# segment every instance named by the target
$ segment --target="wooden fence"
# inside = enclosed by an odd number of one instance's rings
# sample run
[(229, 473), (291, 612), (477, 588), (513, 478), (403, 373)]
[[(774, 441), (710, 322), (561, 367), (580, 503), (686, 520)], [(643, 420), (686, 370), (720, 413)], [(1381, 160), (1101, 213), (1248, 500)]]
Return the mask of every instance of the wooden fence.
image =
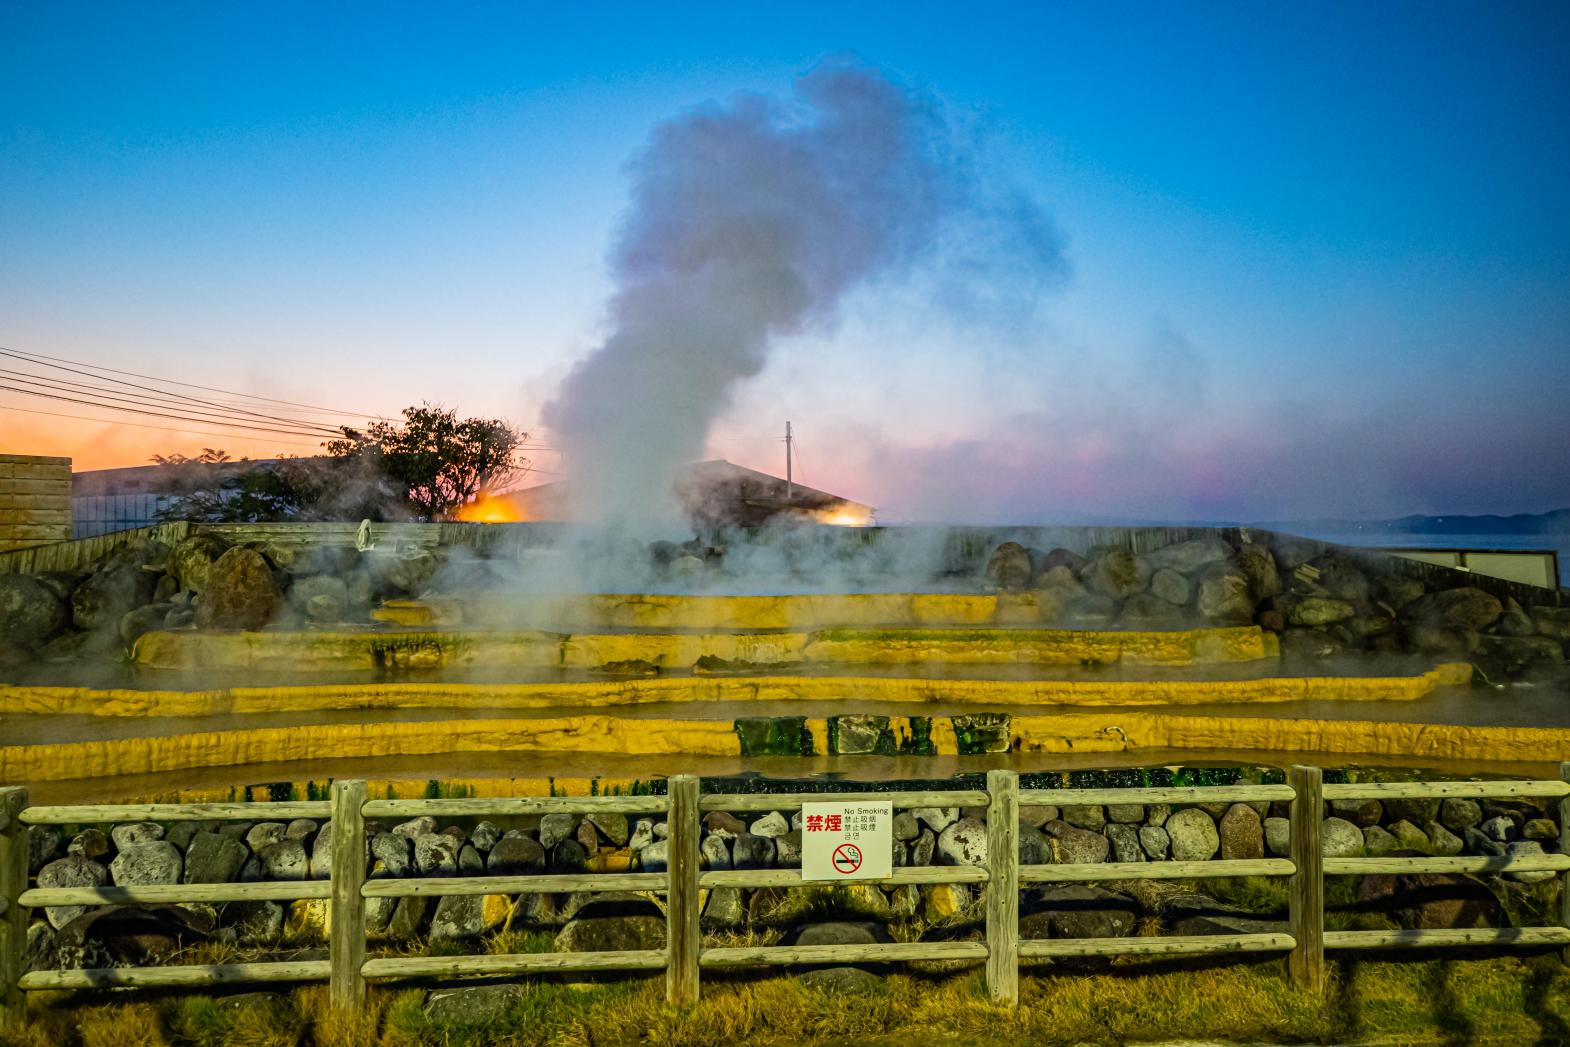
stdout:
[[(1424, 872), (1557, 872), (1570, 881), (1570, 762), (1557, 780), (1324, 785), (1317, 767), (1292, 767), (1286, 783), (1199, 787), (1021, 790), (1014, 771), (989, 771), (986, 789), (832, 794), (701, 794), (697, 777), (672, 776), (666, 796), (371, 800), (362, 781), (335, 781), (329, 801), (28, 807), (24, 788), (0, 789), (0, 1022), (20, 1022), (25, 991), (125, 987), (183, 987), (327, 980), (337, 1006), (359, 1006), (368, 982), (566, 971), (665, 970), (669, 1001), (679, 1006), (696, 1002), (703, 968), (767, 965), (885, 963), (938, 960), (984, 962), (989, 993), (1000, 1004), (1017, 1004), (1019, 960), (1052, 957), (1268, 952), (1288, 953), (1291, 980), (1305, 988), (1323, 989), (1325, 950), (1434, 946), (1564, 946), (1570, 963), (1570, 882), (1563, 884), (1561, 926), (1454, 930), (1324, 931), (1324, 876)], [(889, 802), (896, 808), (987, 808), (987, 864), (899, 867), (879, 885), (987, 884), (983, 941), (739, 947), (703, 947), (699, 927), (700, 891), (710, 888), (794, 887), (804, 884), (801, 869), (701, 870), (699, 845), (704, 812), (798, 811), (803, 802)], [(331, 876), (326, 880), (28, 889), (27, 826), (156, 821), (293, 819), (332, 819)], [(329, 960), (23, 972), (28, 909), (42, 906), (288, 900), (327, 901)], [(668, 825), (668, 869), (656, 872), (467, 876), (417, 879), (367, 879), (366, 818), (537, 816), (553, 812), (663, 815)], [(366, 898), (573, 892), (644, 891), (665, 897), (666, 948), (627, 951), (366, 958)], [(1054, 805), (1248, 803), (1291, 801), (1290, 858), (1022, 865), (1018, 845), (1019, 807)], [(1032, 883), (1235, 877), (1291, 877), (1288, 932), (1155, 937), (1019, 940), (1019, 888)], [(1559, 799), (1560, 854), (1489, 856), (1324, 858), (1320, 828), (1324, 801), (1342, 799), (1545, 798)]]

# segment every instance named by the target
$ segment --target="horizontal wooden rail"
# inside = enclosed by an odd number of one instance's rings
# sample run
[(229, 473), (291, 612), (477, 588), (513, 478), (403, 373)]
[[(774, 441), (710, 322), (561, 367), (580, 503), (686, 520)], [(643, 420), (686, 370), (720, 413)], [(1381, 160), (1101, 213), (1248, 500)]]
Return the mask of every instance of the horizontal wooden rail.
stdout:
[(361, 966), (362, 976), (369, 981), (411, 978), (450, 977), (458, 978), (492, 974), (521, 974), (541, 972), (637, 970), (663, 970), (667, 962), (667, 954), (662, 950), (638, 950), (633, 951), (515, 954), (433, 957), (401, 957), (369, 959)]
[(505, 894), (554, 893), (624, 891), (664, 891), (669, 887), (665, 873), (605, 873), (601, 874), (579, 874), (507, 876), (441, 877), (418, 879), (369, 879), (360, 890), (365, 898), (386, 898)]
[(951, 960), (985, 961), (988, 952), (983, 942), (933, 942), (751, 947), (722, 947), (703, 949), (700, 955), (700, 967), (748, 965), (843, 964)]
[(367, 818), (393, 818), (406, 819), (424, 816), (470, 817), (516, 816), (551, 813), (589, 814), (594, 813), (663, 813), (669, 808), (667, 796), (572, 796), (556, 797), (417, 799), (366, 800), (361, 813)]
[(1525, 928), (1425, 929), (1354, 931), (1328, 931), (1323, 935), (1326, 949), (1372, 949), (1416, 947), (1483, 945), (1543, 946), (1570, 946), (1570, 928), (1556, 927), (1530, 927)]
[(1288, 859), (1239, 859), (1177, 862), (1104, 863), (1024, 865), (1019, 867), (1020, 882), (1056, 882), (1154, 880), (1256, 876), (1289, 876), (1295, 874), (1296, 866)]
[(988, 793), (980, 790), (881, 792), (828, 793), (818, 794), (711, 794), (700, 797), (699, 808), (703, 811), (739, 811), (746, 812), (799, 810), (804, 803), (836, 803), (887, 802), (897, 809), (981, 807), (987, 803)]
[(1544, 780), (1538, 781), (1426, 782), (1355, 783), (1323, 785), (1323, 798), (1327, 800), (1357, 799), (1361, 800), (1463, 798), (1479, 799), (1529, 797), (1553, 798), (1570, 796), (1570, 782)]
[(330, 962), (323, 961), (307, 961), (74, 970), (29, 972), (21, 978), (21, 988), (25, 990), (73, 990), (133, 987), (192, 987), (252, 983), (326, 980), (330, 974)]
[(1401, 857), (1327, 858), (1322, 861), (1325, 875), (1349, 875), (1394, 874), (1418, 872), (1481, 873), (1555, 871), (1570, 870), (1570, 855), (1560, 854), (1536, 855)]
[(1297, 944), (1289, 933), (1257, 933), (1159, 937), (1026, 940), (1020, 942), (1019, 953), (1022, 958), (1124, 955), (1160, 955), (1276, 951), (1291, 951)]
[(296, 819), (327, 819), (331, 812), (330, 801), (263, 801), (252, 803), (229, 803), (35, 806), (24, 809), (20, 819), (26, 824), (101, 824), (105, 823), (226, 820), (265, 821), (288, 821)]
[(1294, 795), (1290, 786), (1283, 784), (1249, 784), (1224, 786), (1078, 789), (1046, 789), (1020, 790), (1020, 806), (1061, 806), (1127, 804), (1158, 804), (1228, 802), (1247, 803), (1292, 800)]
[(97, 887), (35, 888), (24, 892), (20, 900), (22, 905), (31, 907), (118, 904), (214, 903), (243, 901), (270, 901), (327, 899), (331, 896), (331, 882), (327, 880), (279, 881), (206, 884), (116, 885)]
[[(698, 882), (701, 888), (727, 887), (748, 888), (775, 887), (794, 887), (822, 883), (826, 881), (805, 881), (800, 869), (758, 869), (754, 870), (715, 870), (701, 873)], [(913, 866), (894, 869), (889, 877), (874, 880), (862, 879), (857, 883), (893, 886), (910, 884), (985, 883), (989, 877), (984, 868), (965, 866)]]

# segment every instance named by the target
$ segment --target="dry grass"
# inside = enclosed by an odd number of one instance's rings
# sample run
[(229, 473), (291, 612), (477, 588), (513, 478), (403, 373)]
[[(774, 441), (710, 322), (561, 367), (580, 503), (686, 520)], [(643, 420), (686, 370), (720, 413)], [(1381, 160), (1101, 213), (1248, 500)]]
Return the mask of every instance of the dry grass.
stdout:
[(503, 1016), (471, 1025), (435, 1023), (426, 1016), (420, 989), (375, 989), (364, 1012), (339, 1016), (329, 1008), (325, 986), (311, 986), (238, 1006), (222, 997), (134, 995), (114, 1004), (60, 994), (37, 994), (28, 1026), (0, 1038), (5, 1047), (271, 1047), (561, 1047), (651, 1044), (669, 1047), (746, 1043), (777, 1047), (840, 1044), (971, 1044), (1108, 1044), (1142, 1040), (1215, 1039), (1250, 1042), (1425, 1044), (1549, 1044), (1570, 1042), (1570, 972), (1552, 955), (1475, 959), (1365, 960), (1334, 965), (1332, 986), (1323, 1001), (1291, 990), (1279, 961), (1243, 963), (1121, 962), (1087, 974), (1082, 964), (1071, 969), (1034, 968), (1022, 977), (1022, 1006), (1012, 1013), (988, 1003), (976, 973), (937, 977), (892, 973), (870, 992), (845, 995), (819, 990), (784, 975), (705, 975), (703, 1000), (689, 1012), (674, 1012), (663, 1003), (663, 979), (534, 982)]

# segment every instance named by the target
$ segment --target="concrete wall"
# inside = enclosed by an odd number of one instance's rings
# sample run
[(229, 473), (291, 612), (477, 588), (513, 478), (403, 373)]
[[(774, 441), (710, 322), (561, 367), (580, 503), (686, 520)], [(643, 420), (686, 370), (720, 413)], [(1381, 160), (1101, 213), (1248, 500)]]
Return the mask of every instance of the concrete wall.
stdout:
[(71, 458), (0, 454), (0, 551), (70, 540), (71, 536)]

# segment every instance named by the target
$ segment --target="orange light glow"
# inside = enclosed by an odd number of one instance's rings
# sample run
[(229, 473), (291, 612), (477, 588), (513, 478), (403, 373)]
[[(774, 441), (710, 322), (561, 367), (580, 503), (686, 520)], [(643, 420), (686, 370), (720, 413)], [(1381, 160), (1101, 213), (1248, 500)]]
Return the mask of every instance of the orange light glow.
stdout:
[(872, 514), (847, 507), (838, 507), (833, 509), (825, 510), (815, 513), (813, 517), (814, 522), (825, 525), (847, 527), (861, 527), (870, 526), (873, 522)]
[(505, 497), (497, 497), (482, 493), (476, 500), (461, 507), (455, 514), (455, 519), (465, 522), (492, 523), (506, 523), (525, 522), (525, 515), (514, 501)]

